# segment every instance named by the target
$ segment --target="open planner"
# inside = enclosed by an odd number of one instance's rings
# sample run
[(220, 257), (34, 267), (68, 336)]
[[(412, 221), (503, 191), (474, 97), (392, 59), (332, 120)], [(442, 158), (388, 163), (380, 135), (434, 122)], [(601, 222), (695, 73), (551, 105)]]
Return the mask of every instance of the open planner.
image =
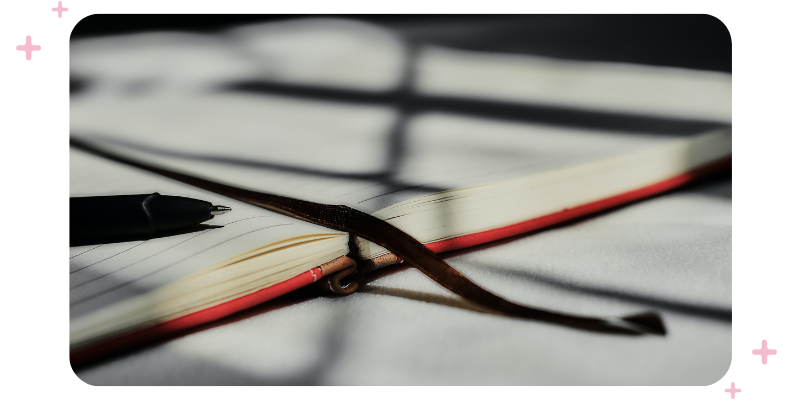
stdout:
[[(168, 169), (241, 188), (327, 204), (348, 206), (388, 221), (437, 252), (459, 249), (527, 232), (658, 193), (731, 165), (730, 98), (730, 75), (658, 67), (626, 66), (610, 63), (587, 66), (532, 58), (506, 58), (431, 48), (419, 55), (414, 90), (421, 95), (450, 99), (479, 98), (525, 105), (556, 98), (558, 107), (570, 106), (614, 112), (627, 107), (645, 115), (661, 109), (663, 116), (711, 120), (656, 133), (625, 126), (560, 125), (488, 118), (450, 111), (443, 100), (426, 109), (402, 112), (380, 101), (382, 81), (375, 77), (375, 88), (336, 86), (322, 70), (304, 77), (255, 75), (242, 84), (187, 85), (178, 89), (159, 87), (131, 94), (102, 77), (94, 92), (72, 95), (70, 135), (100, 148)], [(70, 152), (70, 196), (153, 193), (190, 197), (232, 207), (232, 212), (216, 217), (192, 232), (146, 240), (70, 248), (70, 350), (74, 359), (89, 358), (229, 315), (319, 280), (337, 269), (346, 255), (382, 266), (401, 261), (382, 247), (363, 239), (278, 214), (72, 148)], [(257, 92), (262, 82), (284, 83), (302, 78), (331, 92), (318, 99), (301, 94)], [(350, 90), (377, 101), (332, 101), (331, 96)], [(578, 90), (563, 83), (556, 91), (545, 82), (569, 82), (571, 72), (584, 79)], [(615, 91), (612, 102), (595, 99), (585, 88)], [(509, 85), (498, 76), (532, 84), (526, 88)], [(85, 55), (74, 48), (78, 73)], [(351, 238), (355, 241), (357, 254), (350, 253)]]

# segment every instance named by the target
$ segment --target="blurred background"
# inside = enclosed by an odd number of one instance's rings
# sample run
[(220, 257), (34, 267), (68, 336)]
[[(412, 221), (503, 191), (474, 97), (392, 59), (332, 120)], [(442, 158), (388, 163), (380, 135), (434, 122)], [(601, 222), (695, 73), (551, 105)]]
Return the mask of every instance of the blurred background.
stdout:
[(616, 61), (650, 65), (679, 67), (731, 73), (731, 40), (727, 29), (722, 22), (709, 15), (431, 15), (341, 15), (334, 16), (292, 15), (129, 15), (93, 15), (82, 20), (76, 27), (71, 36), (73, 40), (114, 35), (158, 31), (215, 34), (243, 25), (270, 24), (281, 22), (335, 18), (370, 25), (411, 44), (440, 46), (469, 50), (516, 54), (527, 54), (588, 61)]
[[(351, 184), (380, 185), (418, 195), (448, 189), (431, 185), (420, 150), (442, 142), (458, 157), (483, 152), (528, 131), (536, 138), (542, 128), (582, 140), (563, 154), (688, 135), (731, 124), (731, 39), (725, 26), (714, 17), (689, 15), (561, 16), (423, 16), (93, 15), (81, 21), (71, 35), (71, 133), (171, 158), (250, 168), (301, 183), (321, 177), (335, 180), (341, 191)], [(395, 384), (705, 385), (713, 383), (727, 371), (730, 359), (730, 288), (731, 184), (728, 172), (651, 199), (487, 247), (447, 255), (449, 263), (489, 288), (529, 304), (590, 314), (621, 315), (646, 308), (661, 312), (671, 333), (665, 338), (615, 338), (480, 314), (414, 271), (398, 266), (374, 273), (366, 290), (345, 298), (330, 298), (306, 289), (168, 342), (138, 350), (76, 371), (80, 378), (92, 384)], [(519, 158), (560, 150), (534, 147), (517, 151)], [(374, 212), (388, 203), (355, 200), (364, 211)], [(513, 167), (506, 148), (491, 163)], [(454, 150), (451, 132), (470, 134)], [(314, 200), (313, 195), (297, 192), (296, 196)]]

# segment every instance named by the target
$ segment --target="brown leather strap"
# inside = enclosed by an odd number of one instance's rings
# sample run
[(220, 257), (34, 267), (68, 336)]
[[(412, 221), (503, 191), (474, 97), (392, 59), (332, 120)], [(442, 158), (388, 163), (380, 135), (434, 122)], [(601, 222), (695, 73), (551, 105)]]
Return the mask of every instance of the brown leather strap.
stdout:
[(649, 334), (665, 335), (666, 331), (660, 317), (653, 312), (618, 318), (600, 318), (576, 316), (529, 307), (509, 301), (484, 289), (456, 270), (414, 238), (403, 231), (380, 219), (347, 206), (322, 204), (266, 193), (243, 189), (166, 169), (106, 150), (76, 138), (70, 138), (70, 144), (74, 147), (108, 159), (155, 173), (231, 198), (282, 214), (363, 238), (384, 247), (448, 290), (474, 303), (510, 316), (553, 323), (591, 331), (634, 335)]

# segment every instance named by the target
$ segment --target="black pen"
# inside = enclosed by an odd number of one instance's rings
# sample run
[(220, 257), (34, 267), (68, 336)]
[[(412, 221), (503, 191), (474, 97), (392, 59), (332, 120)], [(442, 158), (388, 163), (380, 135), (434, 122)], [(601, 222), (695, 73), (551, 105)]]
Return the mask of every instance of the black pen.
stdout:
[(211, 219), (216, 215), (223, 214), (231, 210), (229, 207), (214, 205), (210, 202), (183, 197), (161, 195), (157, 193), (150, 194), (70, 198), (70, 245), (123, 241), (127, 239), (153, 237), (165, 232), (176, 231), (190, 227)]

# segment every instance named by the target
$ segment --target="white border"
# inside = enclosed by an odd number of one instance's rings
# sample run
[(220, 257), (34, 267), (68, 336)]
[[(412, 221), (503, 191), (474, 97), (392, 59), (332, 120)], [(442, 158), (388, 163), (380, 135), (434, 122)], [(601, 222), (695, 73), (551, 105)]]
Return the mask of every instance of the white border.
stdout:
[[(736, 399), (765, 399), (795, 397), (800, 390), (793, 386), (796, 330), (795, 295), (797, 291), (796, 228), (800, 223), (798, 208), (797, 152), (800, 133), (796, 127), (798, 80), (796, 12), (785, 3), (773, 2), (683, 1), (655, 4), (637, 1), (513, 2), (509, 1), (473, 2), (410, 0), (401, 2), (325, 1), (260, 2), (256, 1), (182, 1), (146, 0), (116, 2), (96, 0), (61, 0), (69, 10), (60, 20), (50, 8), (58, 6), (56, 0), (6, 2), (0, 14), (0, 57), (3, 67), (3, 111), (0, 124), (5, 152), (2, 159), (5, 228), (2, 232), (7, 257), (3, 265), (2, 291), (4, 395), (59, 399), (65, 397), (131, 399), (149, 395), (217, 399), (221, 396), (263, 397), (308, 395), (341, 398), (366, 395), (397, 398), (413, 395), (490, 397), (515, 395), (530, 398), (695, 399), (730, 399), (723, 390), (734, 380), (741, 390)], [(83, 16), (99, 13), (377, 13), (393, 12), (446, 13), (570, 13), (710, 13), (724, 22), (732, 34), (734, 49), (734, 235), (733, 290), (734, 294), (733, 351), (731, 370), (717, 383), (704, 387), (533, 387), (511, 388), (258, 388), (94, 388), (75, 378), (68, 361), (67, 274), (62, 273), (68, 241), (67, 223), (68, 49), (70, 31)], [(779, 352), (765, 365), (749, 351), (759, 347), (763, 338)], [(43, 48), (29, 61), (15, 49), (28, 35)], [(40, 217), (43, 209), (51, 210), (51, 215)]]

